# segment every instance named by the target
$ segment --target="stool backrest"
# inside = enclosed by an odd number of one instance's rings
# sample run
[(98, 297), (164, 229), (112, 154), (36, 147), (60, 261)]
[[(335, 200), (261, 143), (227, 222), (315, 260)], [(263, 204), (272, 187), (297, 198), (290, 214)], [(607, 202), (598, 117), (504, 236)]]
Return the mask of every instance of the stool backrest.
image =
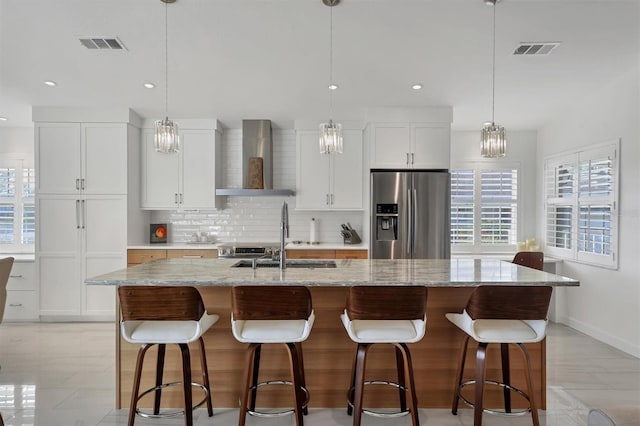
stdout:
[(416, 286), (353, 286), (349, 290), (346, 309), (351, 320), (405, 320), (424, 319), (426, 313), (427, 291), (426, 287)]
[(10, 274), (14, 261), (14, 257), (8, 257), (6, 258), (0, 259), (0, 321), (2, 320), (5, 308), (7, 296), (7, 291), (6, 289)]
[(547, 316), (552, 290), (551, 286), (501, 286), (483, 285), (475, 289), (469, 299), (465, 309), (472, 319), (505, 319), (528, 320), (545, 320)]
[(122, 320), (127, 321), (160, 321), (164, 320), (177, 321), (198, 321), (206, 311), (200, 294), (195, 287), (181, 286), (120, 286), (118, 292), (122, 314)]
[(310, 291), (305, 286), (262, 286), (236, 286), (232, 288), (232, 308), (234, 320), (289, 320), (308, 319), (312, 311), (312, 301)]
[(512, 263), (531, 268), (543, 271), (544, 256), (543, 252), (517, 252), (513, 259)]

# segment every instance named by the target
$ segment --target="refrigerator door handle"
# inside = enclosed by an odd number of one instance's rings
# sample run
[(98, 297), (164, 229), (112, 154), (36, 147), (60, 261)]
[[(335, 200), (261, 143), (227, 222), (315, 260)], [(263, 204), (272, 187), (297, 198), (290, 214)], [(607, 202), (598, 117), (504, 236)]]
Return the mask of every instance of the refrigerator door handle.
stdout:
[(407, 189), (407, 215), (408, 235), (406, 239), (407, 241), (407, 258), (412, 258), (412, 252), (413, 246), (412, 242), (413, 236), (413, 206), (412, 193), (411, 189)]
[[(417, 191), (414, 187), (414, 189), (412, 189), (413, 193), (412, 200), (413, 216), (412, 214), (412, 227), (413, 229), (417, 229), (416, 222), (418, 215), (418, 202)], [(415, 239), (416, 235), (412, 235), (411, 242), (412, 240), (412, 259), (414, 254), (415, 248)]]

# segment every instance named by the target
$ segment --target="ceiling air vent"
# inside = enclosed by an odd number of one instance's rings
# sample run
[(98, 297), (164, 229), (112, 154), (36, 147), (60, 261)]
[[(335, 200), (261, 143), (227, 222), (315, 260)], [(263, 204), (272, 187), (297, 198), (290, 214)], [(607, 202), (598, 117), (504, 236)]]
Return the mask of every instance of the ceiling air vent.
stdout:
[(513, 53), (515, 55), (547, 55), (557, 47), (561, 43), (555, 42), (532, 42), (530, 43), (520, 43), (516, 48)]
[(79, 37), (79, 40), (82, 45), (88, 49), (109, 50), (126, 50), (126, 48), (122, 42), (116, 37), (86, 37), (82, 36), (84, 37)]

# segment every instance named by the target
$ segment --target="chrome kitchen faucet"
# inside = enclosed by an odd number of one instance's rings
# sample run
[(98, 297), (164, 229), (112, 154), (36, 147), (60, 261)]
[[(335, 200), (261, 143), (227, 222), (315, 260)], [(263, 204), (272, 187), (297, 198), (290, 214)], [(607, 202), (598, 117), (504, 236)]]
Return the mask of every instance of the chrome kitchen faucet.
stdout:
[(289, 225), (288, 206), (285, 200), (282, 205), (280, 228), (280, 244), (279, 267), (280, 271), (286, 269), (285, 239), (285, 238), (289, 237)]

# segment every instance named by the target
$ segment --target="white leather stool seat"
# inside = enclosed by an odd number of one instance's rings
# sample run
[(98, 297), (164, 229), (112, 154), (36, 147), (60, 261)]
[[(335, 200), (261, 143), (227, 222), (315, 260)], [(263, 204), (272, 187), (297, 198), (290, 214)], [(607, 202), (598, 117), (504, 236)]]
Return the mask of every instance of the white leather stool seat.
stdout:
[(121, 321), (121, 328), (122, 337), (128, 342), (142, 344), (187, 344), (197, 340), (214, 324), (218, 321), (219, 315), (211, 315), (205, 312), (199, 321), (175, 321), (167, 320), (157, 321), (153, 320), (143, 321)]
[(545, 337), (548, 320), (523, 320), (501, 319), (483, 319), (473, 320), (465, 310), (462, 314), (454, 313), (447, 313), (446, 318), (478, 342), (483, 343), (533, 343), (541, 341)]
[(344, 326), (351, 340), (357, 343), (412, 343), (420, 341), (424, 336), (426, 329), (426, 317), (422, 320), (351, 320), (345, 310), (341, 317)]
[(309, 318), (305, 320), (301, 319), (293, 320), (235, 320), (232, 315), (232, 331), (233, 335), (239, 342), (246, 343), (298, 343), (306, 340), (310, 334), (315, 318), (314, 312), (312, 310)]

